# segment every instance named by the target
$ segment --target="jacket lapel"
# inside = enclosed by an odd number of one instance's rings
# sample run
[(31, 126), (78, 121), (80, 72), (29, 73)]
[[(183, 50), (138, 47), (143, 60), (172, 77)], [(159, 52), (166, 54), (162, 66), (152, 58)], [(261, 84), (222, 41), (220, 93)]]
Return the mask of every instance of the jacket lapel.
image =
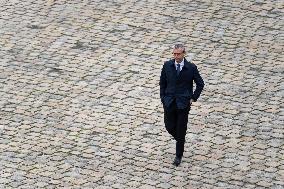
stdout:
[(175, 64), (175, 62), (173, 59), (171, 62), (171, 68), (174, 73), (174, 75), (177, 79), (177, 72)]

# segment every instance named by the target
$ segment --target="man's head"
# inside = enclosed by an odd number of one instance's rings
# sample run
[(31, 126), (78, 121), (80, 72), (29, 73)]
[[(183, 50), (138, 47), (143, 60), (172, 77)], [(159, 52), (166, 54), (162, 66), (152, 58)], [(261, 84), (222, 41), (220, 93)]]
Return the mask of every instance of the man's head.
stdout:
[(181, 44), (178, 44), (174, 45), (173, 51), (173, 55), (176, 62), (178, 63), (182, 62), (183, 58), (184, 60), (185, 54), (185, 47)]

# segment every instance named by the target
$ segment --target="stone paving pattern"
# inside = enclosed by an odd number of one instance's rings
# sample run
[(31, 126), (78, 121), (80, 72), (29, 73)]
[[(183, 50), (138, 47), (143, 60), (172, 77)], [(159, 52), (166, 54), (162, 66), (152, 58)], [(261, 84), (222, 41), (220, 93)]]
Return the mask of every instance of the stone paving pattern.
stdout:
[[(283, 98), (284, 45), (283, 14), (284, 2), (279, 0), (252, 0), (248, 1), (204, 0), (82, 0), (1, 0), (0, 6), (0, 188), (139, 188), (143, 189), (162, 188), (198, 188), (258, 189), (263, 188), (284, 189)], [(163, 62), (172, 57), (171, 53), (172, 45), (178, 42), (184, 43), (188, 49), (187, 58), (197, 65), (206, 85), (199, 101), (194, 104), (190, 113), (185, 154), (182, 164), (176, 168), (172, 164), (175, 153), (175, 142), (165, 130), (163, 123), (163, 111), (159, 96), (159, 77)]]

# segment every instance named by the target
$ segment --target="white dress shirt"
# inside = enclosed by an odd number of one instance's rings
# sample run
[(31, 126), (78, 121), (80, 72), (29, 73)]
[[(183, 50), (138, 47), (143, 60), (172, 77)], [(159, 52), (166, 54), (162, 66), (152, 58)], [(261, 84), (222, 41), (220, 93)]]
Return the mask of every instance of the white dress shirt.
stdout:
[[(184, 65), (184, 58), (180, 64), (179, 62), (180, 66), (180, 71), (181, 71)], [(175, 61), (176, 71), (177, 69), (177, 64), (179, 64)]]

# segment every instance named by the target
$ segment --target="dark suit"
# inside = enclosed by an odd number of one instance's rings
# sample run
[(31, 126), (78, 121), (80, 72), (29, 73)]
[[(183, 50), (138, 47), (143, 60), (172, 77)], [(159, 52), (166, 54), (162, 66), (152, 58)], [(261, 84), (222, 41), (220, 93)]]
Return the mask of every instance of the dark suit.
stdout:
[[(176, 145), (176, 154), (179, 158), (183, 156), (185, 137), (187, 128), (188, 118), (188, 114), (191, 106), (190, 99), (193, 99), (195, 102), (199, 97), (203, 89), (204, 85), (203, 79), (200, 75), (196, 65), (193, 64), (184, 59), (184, 65), (178, 76), (177, 73), (174, 58), (164, 63), (161, 73), (160, 80), (160, 97), (163, 104), (164, 110), (164, 118), (165, 126), (168, 132), (174, 137), (177, 142)], [(193, 92), (193, 80), (197, 86)]]

